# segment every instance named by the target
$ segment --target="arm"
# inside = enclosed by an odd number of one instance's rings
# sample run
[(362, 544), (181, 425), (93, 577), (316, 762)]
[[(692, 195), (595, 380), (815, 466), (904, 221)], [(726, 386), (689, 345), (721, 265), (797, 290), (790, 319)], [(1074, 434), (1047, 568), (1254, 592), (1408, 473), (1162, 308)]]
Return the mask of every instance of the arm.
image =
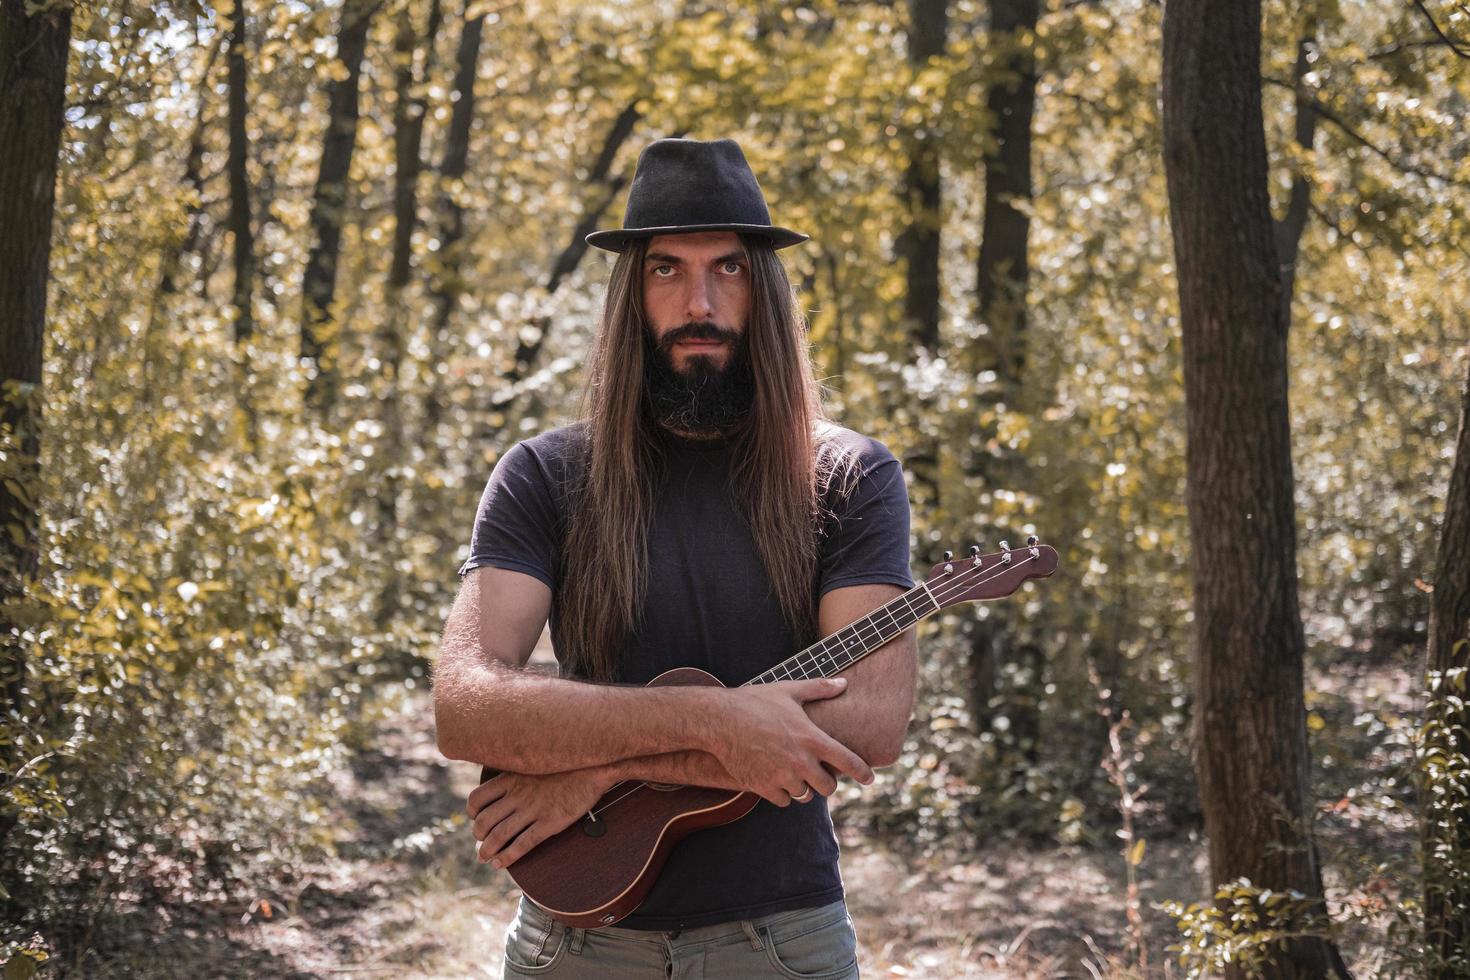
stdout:
[[(892, 765), (900, 755), (915, 701), (917, 669), (916, 630), (910, 629), (841, 673), (848, 684), (843, 696), (806, 702), (804, 708), (809, 718), (829, 735), (851, 749), (872, 767)], [(716, 756), (700, 751), (684, 751), (619, 760), (597, 770), (606, 788), (627, 779), (738, 789), (749, 788), (738, 785)], [(819, 631), (824, 637), (859, 619), (905, 591), (893, 585), (862, 585), (833, 589), (822, 598), (818, 611)], [(829, 796), (836, 782), (829, 788), (812, 783), (815, 790)]]
[(692, 750), (717, 760), (738, 785), (775, 802), (801, 792), (803, 780), (816, 786), (827, 765), (831, 770), (870, 780), (870, 769), (860, 757), (812, 723), (800, 708), (805, 701), (838, 696), (847, 682), (827, 679), (787, 681), (736, 690), (714, 687), (623, 687), (588, 684), (521, 671), (544, 626), (550, 606), (550, 590), (535, 577), (497, 568), (472, 569), (446, 624), (433, 690), (438, 744), (443, 755), (526, 776), (589, 769), (628, 759)]
[[(915, 702), (917, 670), (917, 631), (911, 628), (841, 673), (849, 682), (843, 697), (809, 702), (804, 706), (810, 719), (835, 739), (852, 749), (874, 768), (892, 765), (900, 755)], [(818, 614), (820, 632), (825, 637), (864, 616), (905, 591), (891, 584), (853, 586), (833, 589), (821, 598)]]
[(469, 572), (446, 622), (433, 686), (438, 749), (446, 756), (521, 774), (551, 773), (597, 766), (631, 757), (710, 747), (722, 717), (721, 690), (692, 687), (647, 688), (594, 685), (522, 671), (550, 613), (550, 589), (531, 575), (486, 566)]

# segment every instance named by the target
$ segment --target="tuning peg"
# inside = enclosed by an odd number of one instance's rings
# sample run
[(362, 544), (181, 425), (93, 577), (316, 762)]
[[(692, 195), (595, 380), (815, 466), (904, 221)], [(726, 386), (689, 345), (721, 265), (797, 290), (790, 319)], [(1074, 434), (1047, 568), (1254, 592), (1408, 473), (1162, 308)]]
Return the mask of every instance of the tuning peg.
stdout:
[(952, 560), (953, 556), (953, 550), (945, 550), (943, 553), (943, 561), (947, 562)]
[(1010, 550), (1008, 544), (1005, 540), (1001, 540), (999, 545), (1002, 551), (1005, 552)]
[(969, 553), (972, 558), (978, 558), (980, 553), (980, 549), (979, 545), (971, 545), (969, 549)]
[(1027, 539), (1027, 547), (1035, 547), (1038, 543), (1039, 539), (1036, 535), (1030, 535)]

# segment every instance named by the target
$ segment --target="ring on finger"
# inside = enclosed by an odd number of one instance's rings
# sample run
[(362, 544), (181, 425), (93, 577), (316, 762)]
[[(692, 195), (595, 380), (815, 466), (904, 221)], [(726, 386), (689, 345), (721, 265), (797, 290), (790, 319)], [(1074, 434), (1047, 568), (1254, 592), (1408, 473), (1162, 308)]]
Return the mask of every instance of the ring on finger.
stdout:
[(814, 793), (813, 789), (809, 784), (806, 789), (802, 794), (793, 797), (794, 801), (804, 803), (810, 801), (813, 797)]

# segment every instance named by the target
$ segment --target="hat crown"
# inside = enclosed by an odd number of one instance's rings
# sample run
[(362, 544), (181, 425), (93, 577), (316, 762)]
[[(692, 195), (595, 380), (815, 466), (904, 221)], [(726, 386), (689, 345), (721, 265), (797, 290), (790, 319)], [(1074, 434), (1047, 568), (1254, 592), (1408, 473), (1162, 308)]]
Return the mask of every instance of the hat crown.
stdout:
[(631, 240), (658, 235), (720, 230), (760, 236), (779, 249), (808, 239), (806, 235), (773, 225), (762, 190), (739, 145), (729, 137), (708, 141), (684, 138), (664, 138), (648, 144), (640, 153), (626, 204), (622, 229), (597, 231), (585, 236), (588, 244), (621, 252)]
[(761, 189), (738, 143), (728, 138), (706, 141), (682, 138), (668, 138), (655, 141), (644, 148), (639, 157), (624, 216), (623, 230), (730, 223), (770, 225), (769, 211)]

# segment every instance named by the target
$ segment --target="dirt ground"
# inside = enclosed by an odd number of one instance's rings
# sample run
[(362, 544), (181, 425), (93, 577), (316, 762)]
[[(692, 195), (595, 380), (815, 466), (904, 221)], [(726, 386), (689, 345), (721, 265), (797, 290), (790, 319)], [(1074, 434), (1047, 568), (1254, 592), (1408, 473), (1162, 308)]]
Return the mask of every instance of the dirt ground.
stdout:
[[(140, 914), (135, 933), (145, 938), (90, 963), (86, 976), (169, 978), (316, 978), (372, 976), (452, 979), (500, 976), (502, 942), (519, 893), (507, 875), (477, 864), (462, 802), (478, 775), (475, 767), (443, 761), (434, 746), (427, 698), (420, 691), (387, 718), (376, 747), (337, 777), (343, 839), (338, 861), (297, 870), (301, 888), (215, 907), (200, 905)], [(1117, 852), (1069, 846), (1030, 850), (1003, 843), (924, 859), (902, 840), (885, 840), (844, 827), (842, 873), (858, 934), (862, 974), (874, 978), (1137, 977), (1126, 958), (1123, 863)], [(1153, 904), (1166, 899), (1194, 900), (1205, 896), (1204, 849), (1197, 841), (1150, 839), (1140, 878), (1151, 976), (1182, 976), (1165, 947), (1178, 938), (1173, 921)], [(1325, 805), (1324, 848), (1351, 828), (1352, 808)], [(1374, 950), (1348, 949), (1360, 976), (1373, 975)], [(1363, 896), (1337, 888), (1336, 902), (1351, 904)], [(1381, 698), (1402, 700), (1403, 685), (1393, 682)], [(1321, 696), (1317, 709), (1331, 713), (1330, 695)], [(1345, 678), (1361, 695), (1364, 682)]]
[[(166, 978), (393, 976), (429, 980), (500, 976), (501, 945), (519, 893), (508, 876), (474, 861), (474, 841), (460, 808), (477, 775), (473, 767), (439, 759), (425, 717), (394, 716), (378, 748), (341, 777), (345, 819), (357, 825), (338, 862), (309, 870), (310, 883), (293, 895), (262, 895), (242, 907), (192, 909), (168, 915), (157, 944), (142, 945), (87, 972), (95, 976), (127, 975)], [(864, 976), (946, 978), (1012, 977), (1044, 967), (1046, 976), (1088, 976), (1083, 959), (1103, 963), (1098, 951), (1118, 951), (1123, 926), (1115, 857), (1072, 850), (1025, 853), (989, 852), (967, 863), (933, 858), (919, 865), (904, 857), (901, 842), (884, 843), (844, 830), (842, 872), (861, 945), (861, 968)]]

